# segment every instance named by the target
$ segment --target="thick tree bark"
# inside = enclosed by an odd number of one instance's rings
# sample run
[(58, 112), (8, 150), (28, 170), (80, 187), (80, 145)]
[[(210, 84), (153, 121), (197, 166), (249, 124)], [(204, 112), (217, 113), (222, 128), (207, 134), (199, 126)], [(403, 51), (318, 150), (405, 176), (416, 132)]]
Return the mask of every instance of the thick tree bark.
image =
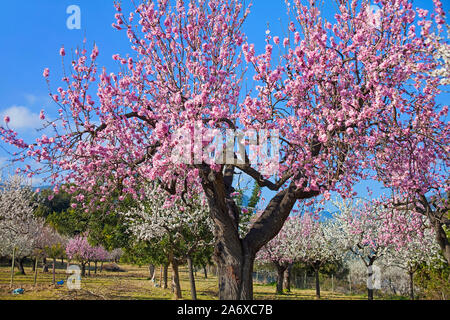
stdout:
[(285, 272), (288, 266), (280, 264), (276, 262), (274, 262), (274, 264), (277, 270), (277, 276), (276, 293), (279, 294), (283, 294), (283, 285)]
[(194, 273), (193, 269), (193, 265), (192, 260), (190, 256), (188, 256), (187, 259), (189, 275), (190, 284), (191, 292), (191, 296), (192, 300), (197, 300), (196, 288), (195, 281)]
[(89, 260), (87, 266), (88, 264), (88, 275), (90, 278), (91, 274), (91, 264)]
[(83, 276), (83, 278), (86, 274), (86, 263), (81, 263), (81, 276)]
[(258, 250), (277, 235), (290, 213), (297, 200), (309, 198), (315, 196), (318, 192), (306, 192), (298, 191), (297, 187), (293, 184), (275, 195), (259, 218), (254, 222), (253, 226), (243, 240), (239, 236), (239, 218), (240, 212), (231, 196), (233, 191), (232, 182), (234, 172), (232, 165), (225, 168), (225, 173), (202, 170), (202, 184), (209, 204), (210, 214), (215, 226), (215, 244), (214, 259), (218, 268), (219, 288), (219, 300), (251, 300), (253, 296), (253, 267), (255, 256)]
[(208, 274), (206, 265), (203, 265), (204, 278), (207, 279), (208, 279)]
[(182, 295), (180, 283), (179, 272), (178, 262), (174, 261), (173, 260), (171, 264), (172, 266), (173, 275), (172, 282), (172, 288), (174, 292), (175, 299), (182, 299)]
[(98, 263), (96, 260), (94, 263), (94, 274), (97, 274), (97, 269)]

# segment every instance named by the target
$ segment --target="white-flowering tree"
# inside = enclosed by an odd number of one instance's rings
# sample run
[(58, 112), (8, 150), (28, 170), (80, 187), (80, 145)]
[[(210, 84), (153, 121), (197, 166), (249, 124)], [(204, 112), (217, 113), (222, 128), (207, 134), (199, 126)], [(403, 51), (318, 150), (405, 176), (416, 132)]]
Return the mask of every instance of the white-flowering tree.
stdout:
[[(299, 215), (288, 218), (280, 232), (275, 238), (270, 241), (257, 252), (256, 261), (260, 263), (270, 263), (274, 265), (277, 271), (277, 281), (276, 290), (277, 294), (283, 294), (283, 281), (285, 277), (285, 271), (289, 273), (289, 269), (296, 261), (299, 257), (299, 238), (302, 236), (301, 231), (301, 224)], [(289, 274), (288, 276), (287, 285), (289, 289)]]
[(316, 297), (320, 299), (320, 291), (319, 270), (327, 263), (331, 263), (336, 262), (342, 259), (344, 251), (335, 239), (340, 235), (336, 231), (336, 224), (331, 221), (320, 221), (317, 216), (306, 213), (300, 218), (300, 236), (297, 240), (296, 245), (298, 249), (298, 259), (309, 266), (314, 269), (316, 290)]
[(192, 254), (198, 249), (203, 246), (212, 245), (212, 238), (213, 232), (212, 223), (209, 216), (209, 211), (205, 202), (199, 195), (197, 198), (192, 197), (188, 199), (173, 199), (169, 202), (165, 193), (156, 185), (149, 184), (144, 189), (146, 200), (128, 212), (124, 213), (129, 224), (129, 230), (135, 237), (138, 241), (156, 241), (162, 244), (161, 247), (168, 259), (173, 271), (173, 288), (176, 299), (182, 299), (178, 267), (186, 261), (188, 262), (191, 286), (192, 298), (196, 299), (194, 275), (192, 264)]
[(356, 201), (348, 200), (343, 200), (334, 202), (338, 209), (334, 216), (335, 230), (341, 234), (337, 238), (340, 247), (344, 250), (348, 250), (363, 262), (367, 271), (368, 299), (373, 300), (375, 274), (373, 273), (375, 262), (379, 261), (390, 250), (401, 250), (413, 234), (422, 228), (423, 220), (419, 214), (407, 213), (385, 208), (378, 202), (368, 202), (360, 200)]
[(442, 256), (440, 254), (440, 249), (435, 239), (432, 229), (428, 228), (423, 231), (420, 230), (416, 233), (408, 236), (409, 240), (404, 243), (400, 250), (393, 248), (387, 252), (383, 260), (383, 264), (385, 264), (387, 268), (398, 268), (408, 275), (409, 282), (409, 295), (411, 300), (415, 300), (414, 287), (414, 275), (420, 266), (424, 264), (429, 265), (436, 261), (443, 260)]
[(33, 190), (21, 176), (12, 176), (7, 180), (1, 182), (0, 191), (0, 256), (11, 257), (13, 269), (15, 261), (21, 273), (25, 274), (23, 263), (24, 258), (32, 255), (39, 236), (44, 227), (44, 223), (43, 219), (36, 218), (33, 213), (37, 205)]

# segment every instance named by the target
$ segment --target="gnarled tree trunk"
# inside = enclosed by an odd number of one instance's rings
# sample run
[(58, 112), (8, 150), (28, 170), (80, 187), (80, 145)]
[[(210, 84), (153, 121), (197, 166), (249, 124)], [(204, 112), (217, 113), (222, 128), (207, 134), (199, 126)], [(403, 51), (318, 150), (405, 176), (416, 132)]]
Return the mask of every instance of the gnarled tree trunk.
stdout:
[(219, 300), (251, 300), (253, 296), (253, 267), (256, 254), (260, 248), (276, 236), (283, 226), (297, 200), (309, 198), (318, 194), (314, 191), (308, 192), (299, 191), (293, 182), (287, 189), (280, 191), (273, 197), (264, 211), (254, 223), (245, 238), (241, 239), (239, 235), (239, 221), (240, 211), (230, 194), (235, 191), (232, 185), (234, 166), (227, 166), (224, 172), (214, 172), (205, 168), (201, 171), (202, 183), (210, 209), (210, 214), (215, 226), (214, 234), (215, 238), (215, 244), (214, 259), (218, 269), (219, 287)]
[(287, 268), (287, 266), (276, 262), (274, 262), (274, 264), (277, 270), (277, 276), (276, 293), (279, 294), (283, 294), (283, 285), (285, 272)]
[(176, 299), (182, 299), (182, 295), (180, 283), (179, 272), (179, 266), (177, 261), (176, 260), (172, 260), (171, 264), (172, 266), (173, 275), (172, 282), (172, 288)]
[(190, 256), (188, 254), (187, 258), (188, 268), (190, 284), (191, 292), (191, 296), (192, 300), (197, 300), (196, 289), (194, 273), (192, 260)]

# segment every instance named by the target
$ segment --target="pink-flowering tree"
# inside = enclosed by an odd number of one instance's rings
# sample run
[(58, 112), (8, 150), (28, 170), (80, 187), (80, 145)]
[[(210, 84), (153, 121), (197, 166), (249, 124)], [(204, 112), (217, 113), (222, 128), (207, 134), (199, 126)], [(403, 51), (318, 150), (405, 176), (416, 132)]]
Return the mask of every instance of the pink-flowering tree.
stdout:
[[(402, 185), (405, 192), (426, 186), (445, 186), (442, 167), (448, 163), (449, 127), (444, 121), (448, 109), (435, 103), (441, 79), (430, 72), (436, 68), (435, 52), (437, 41), (428, 41), (427, 35), (434, 30), (439, 34), (446, 19), (440, 1), (436, 0), (433, 17), (424, 10), (414, 8), (411, 0), (379, 0), (380, 10), (373, 15), (366, 0), (338, 0), (333, 21), (324, 18), (315, 0), (304, 4), (299, 0), (288, 3), (289, 20), (283, 41), (267, 32), (266, 45), (258, 56), (255, 46), (246, 42), (243, 26), (249, 11), (237, 0), (141, 1), (128, 17), (117, 2), (115, 29), (126, 31), (134, 53), (125, 57), (113, 56), (122, 67), (118, 74), (99, 71), (96, 62), (100, 50), (95, 46), (90, 55), (84, 49), (76, 50), (71, 73), (65, 73), (62, 85), (51, 95), (59, 107), (59, 118), (48, 122), (55, 134), (43, 135), (35, 144), (28, 144), (6, 125), (0, 128), (2, 139), (22, 149), (17, 158), (32, 157), (51, 172), (50, 178), (56, 183), (71, 182), (70, 192), (83, 191), (91, 195), (89, 202), (80, 192), (77, 200), (88, 208), (93, 196), (104, 202), (113, 194), (127, 194), (139, 199), (142, 182), (157, 180), (169, 194), (180, 196), (203, 189), (215, 227), (215, 257), (219, 275), (219, 298), (224, 299), (252, 299), (252, 270), (256, 253), (279, 232), (297, 201), (321, 197), (328, 198), (331, 190), (349, 196), (353, 193), (352, 186), (362, 178), (372, 178), (390, 185)], [(279, 136), (280, 148), (273, 161), (254, 162), (255, 158), (267, 158), (264, 146), (253, 148), (258, 157), (247, 148), (239, 148), (243, 156), (215, 162), (201, 147), (210, 146), (211, 138), (202, 139), (208, 129), (223, 130), (230, 129), (256, 130), (263, 146), (269, 132)], [(232, 198), (234, 177), (238, 170), (254, 179), (260, 187), (276, 192), (244, 238), (239, 235), (240, 210)], [(240, 101), (245, 63), (254, 73), (255, 87)], [(186, 161), (172, 161), (172, 151), (184, 146)], [(46, 68), (43, 75), (49, 81), (50, 71)], [(414, 162), (403, 161), (413, 154)], [(427, 179), (420, 178), (425, 171)]]
[(362, 261), (367, 269), (368, 287), (368, 299), (373, 301), (374, 285), (370, 282), (374, 280), (374, 264), (391, 250), (402, 250), (411, 240), (415, 234), (423, 232), (423, 219), (420, 214), (414, 213), (406, 214), (402, 211), (389, 209), (384, 207), (381, 202), (377, 201), (368, 202), (361, 200), (356, 201), (346, 200), (334, 202), (339, 211), (334, 216), (336, 227), (334, 228), (338, 233), (337, 242), (343, 250), (348, 250), (356, 257)]
[(65, 250), (66, 250), (66, 254), (69, 260), (76, 260), (80, 263), (81, 267), (81, 275), (85, 277), (86, 271), (86, 265), (93, 261), (95, 256), (95, 251), (96, 251), (95, 247), (91, 246), (88, 241), (87, 237), (83, 235), (80, 235), (68, 240)]
[(110, 256), (109, 252), (102, 246), (101, 245), (99, 246), (95, 246), (93, 249), (94, 252), (93, 253), (92, 261), (94, 262), (94, 273), (96, 274), (97, 272), (98, 262), (102, 263), (108, 260)]
[(260, 263), (269, 263), (275, 265), (277, 272), (277, 280), (276, 291), (279, 295), (283, 293), (283, 282), (285, 278), (285, 273), (299, 257), (298, 239), (302, 236), (301, 232), (299, 217), (297, 216), (288, 218), (283, 227), (276, 237), (274, 238), (261, 248), (256, 255), (256, 261)]
[(36, 198), (33, 191), (24, 178), (19, 176), (13, 176), (5, 181), (1, 181), (0, 190), (0, 256), (10, 257), (12, 261), (12, 267), (17, 261), (17, 266), (22, 274), (25, 274), (23, 263), (24, 258), (33, 256), (34, 249), (39, 245), (39, 237), (44, 227), (44, 221), (34, 216), (34, 211), (37, 206)]

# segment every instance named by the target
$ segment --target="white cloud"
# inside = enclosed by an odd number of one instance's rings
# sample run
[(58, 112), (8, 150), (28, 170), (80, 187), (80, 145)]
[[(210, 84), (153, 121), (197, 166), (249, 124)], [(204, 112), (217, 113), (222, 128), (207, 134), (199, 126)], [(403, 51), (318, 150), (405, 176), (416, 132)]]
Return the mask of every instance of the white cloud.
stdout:
[(10, 118), (9, 127), (13, 129), (34, 129), (42, 127), (42, 122), (39, 117), (39, 114), (33, 112), (27, 108), (22, 106), (12, 106), (7, 109), (2, 111), (0, 115), (0, 121), (4, 121), (4, 117), (7, 116)]

